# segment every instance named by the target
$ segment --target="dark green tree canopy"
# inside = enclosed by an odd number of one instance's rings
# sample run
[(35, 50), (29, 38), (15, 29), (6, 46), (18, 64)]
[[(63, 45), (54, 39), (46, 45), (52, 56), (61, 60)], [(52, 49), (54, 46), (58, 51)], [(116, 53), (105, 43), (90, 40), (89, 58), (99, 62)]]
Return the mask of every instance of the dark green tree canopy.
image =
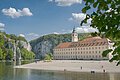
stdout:
[(118, 62), (117, 66), (119, 63), (120, 65), (120, 0), (84, 0), (85, 4), (85, 6), (82, 10), (83, 13), (87, 13), (88, 10), (94, 10), (91, 14), (87, 14), (85, 19), (81, 22), (81, 26), (83, 23), (87, 23), (88, 18), (89, 19), (93, 19), (91, 20), (91, 24), (90, 26), (94, 27), (92, 28), (97, 28), (99, 30), (99, 34), (101, 34), (105, 36), (105, 37), (110, 39), (110, 40), (114, 41), (115, 44), (114, 45), (115, 49), (114, 50), (110, 50), (104, 51), (103, 56), (104, 54), (106, 55), (110, 52), (112, 52), (113, 58), (109, 61), (117, 60)]

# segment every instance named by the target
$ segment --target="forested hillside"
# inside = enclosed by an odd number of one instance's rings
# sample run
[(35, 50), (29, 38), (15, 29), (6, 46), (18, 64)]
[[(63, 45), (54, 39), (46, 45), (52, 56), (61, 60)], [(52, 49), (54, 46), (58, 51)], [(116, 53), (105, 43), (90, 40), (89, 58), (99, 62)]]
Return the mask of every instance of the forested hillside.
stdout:
[[(34, 40), (30, 41), (31, 47), (32, 45), (32, 50), (36, 55), (37, 58), (42, 58), (48, 53), (53, 53), (53, 48), (59, 44), (59, 43), (66, 42), (71, 42), (71, 37), (72, 39), (71, 34), (48, 34), (50, 35), (45, 35), (38, 38)], [(79, 40), (81, 40), (89, 36), (91, 34), (87, 33), (80, 33), (79, 36)]]

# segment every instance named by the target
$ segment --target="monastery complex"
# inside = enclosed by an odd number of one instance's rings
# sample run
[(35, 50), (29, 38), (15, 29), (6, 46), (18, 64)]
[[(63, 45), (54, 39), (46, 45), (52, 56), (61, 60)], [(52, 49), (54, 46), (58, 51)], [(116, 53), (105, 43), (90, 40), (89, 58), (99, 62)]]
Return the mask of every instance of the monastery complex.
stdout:
[(103, 50), (104, 51), (108, 49), (113, 49), (113, 44), (110, 40), (106, 38), (96, 37), (90, 37), (85, 39), (81, 41), (78, 41), (78, 35), (75, 29), (76, 28), (74, 28), (71, 35), (72, 37), (72, 42), (69, 42), (61, 43), (53, 49), (53, 56), (55, 60), (104, 60), (108, 59), (107, 60), (112, 58), (112, 56), (110, 52), (107, 56), (108, 57), (102, 57)]

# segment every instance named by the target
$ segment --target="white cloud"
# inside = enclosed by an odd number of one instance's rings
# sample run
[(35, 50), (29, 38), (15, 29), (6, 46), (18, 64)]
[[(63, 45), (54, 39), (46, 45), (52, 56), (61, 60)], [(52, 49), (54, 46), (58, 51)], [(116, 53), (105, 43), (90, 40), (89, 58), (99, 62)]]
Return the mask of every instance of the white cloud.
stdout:
[[(67, 20), (72, 21), (74, 21), (80, 24), (82, 20), (83, 21), (86, 17), (86, 14), (82, 13), (72, 13), (72, 17), (71, 17)], [(87, 20), (87, 24), (83, 24), (86, 25), (90, 25), (91, 23), (92, 18), (91, 20), (91, 18)]]
[[(91, 33), (91, 32), (98, 32), (98, 30), (94, 28), (88, 26), (76, 27), (75, 29), (76, 29), (76, 31), (77, 33)], [(65, 30), (64, 29), (62, 31), (59, 31), (59, 32), (53, 32), (53, 34), (67, 34), (67, 33), (72, 33), (73, 29)], [(64, 30), (64, 31), (63, 31)]]
[(58, 6), (70, 6), (74, 4), (81, 4), (82, 2), (82, 0), (49, 0), (49, 2), (53, 2), (57, 3)]
[(17, 9), (11, 7), (8, 9), (2, 9), (2, 13), (5, 15), (10, 16), (12, 18), (17, 18), (21, 16), (32, 16), (33, 15), (29, 8), (23, 8), (21, 11), (20, 9), (16, 10)]
[(67, 20), (72, 21), (73, 21), (73, 18), (72, 17)]
[(72, 18), (71, 16), (72, 19), (78, 21), (76, 22), (80, 22), (86, 18), (86, 14), (82, 13), (72, 13)]
[[(72, 21), (74, 21), (80, 24), (82, 20), (83, 21), (86, 17), (86, 14), (82, 13), (72, 13), (72, 17), (71, 17), (67, 20)], [(92, 18), (88, 19), (86, 24), (82, 24), (85, 26), (90, 26), (91, 22), (92, 19), (90, 19)]]
[(26, 35), (33, 36), (40, 36), (38, 34), (34, 33), (30, 33)]
[(98, 30), (94, 28), (85, 26), (81, 26), (83, 27), (77, 27), (76, 30), (78, 33), (89, 33), (94, 32), (98, 32)]
[(52, 2), (54, 0), (49, 0), (49, 2)]
[(0, 27), (5, 27), (5, 24), (1, 23), (0, 22)]
[(53, 32), (53, 34), (61, 34), (58, 32)]
[(18, 36), (25, 37), (25, 35), (23, 34), (18, 34), (20, 35)]
[(39, 35), (35, 33), (30, 33), (26, 35), (26, 39), (29, 41), (35, 39), (39, 37)]
[(4, 30), (5, 24), (1, 23), (0, 24), (0, 30)]
[[(86, 24), (83, 24), (83, 26), (77, 27), (76, 30), (78, 33), (85, 33), (96, 32), (94, 31), (98, 32), (98, 30), (94, 28), (90, 27), (91, 21), (93, 19), (89, 18), (91, 19), (88, 19)], [(86, 18), (86, 14), (82, 13), (72, 13), (72, 17), (67, 20), (72, 21), (74, 21), (78, 23), (79, 25), (81, 22), (82, 21)]]

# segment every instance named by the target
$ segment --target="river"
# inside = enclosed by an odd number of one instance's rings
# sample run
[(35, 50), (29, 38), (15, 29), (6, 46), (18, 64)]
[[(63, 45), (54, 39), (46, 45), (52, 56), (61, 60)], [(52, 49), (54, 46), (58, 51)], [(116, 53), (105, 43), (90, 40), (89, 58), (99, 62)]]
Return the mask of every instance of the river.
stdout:
[(13, 65), (15, 65), (11, 62), (0, 62), (0, 80), (120, 80), (120, 73), (85, 73), (81, 72), (83, 73), (77, 72), (72, 72), (62, 71), (64, 72), (60, 71), (49, 71), (39, 70), (23, 69), (17, 69), (13, 68)]

